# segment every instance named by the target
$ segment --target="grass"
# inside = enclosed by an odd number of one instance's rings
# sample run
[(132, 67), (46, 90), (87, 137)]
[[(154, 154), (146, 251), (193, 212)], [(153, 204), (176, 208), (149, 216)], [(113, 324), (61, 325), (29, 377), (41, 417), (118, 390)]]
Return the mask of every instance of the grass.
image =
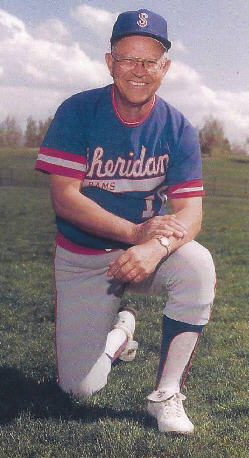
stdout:
[[(248, 200), (228, 197), (207, 197), (204, 201), (204, 225), (198, 240), (210, 249), (214, 257), (218, 276), (218, 288), (212, 320), (205, 330), (189, 374), (184, 392), (187, 396), (185, 407), (196, 428), (194, 437), (180, 437), (160, 434), (145, 414), (145, 397), (153, 388), (160, 344), (160, 331), (163, 302), (161, 298), (125, 297), (124, 302), (133, 302), (140, 311), (135, 335), (140, 345), (136, 360), (131, 364), (119, 363), (113, 369), (109, 383), (102, 392), (85, 401), (63, 394), (58, 388), (55, 381), (53, 304), (54, 300), (52, 263), (55, 226), (47, 189), (22, 187), (0, 187), (1, 272), (0, 279), (0, 331), (1, 353), (0, 380), (0, 458), (24, 457), (45, 458), (81, 458), (100, 457), (117, 458), (134, 457), (193, 458), (248, 457), (249, 441), (249, 391), (248, 387), (249, 329), (248, 311), (249, 291), (248, 268), (248, 241), (249, 229)], [(244, 177), (246, 164), (218, 158), (211, 162), (208, 158), (204, 162), (204, 170), (222, 179), (231, 176), (235, 166), (237, 176)], [(25, 154), (22, 159), (16, 151), (15, 162), (21, 170), (25, 167), (32, 170), (35, 153)], [(7, 163), (2, 154), (2, 165)]]
[(208, 195), (214, 195), (236, 197), (242, 197), (249, 198), (249, 156), (234, 156), (236, 155), (227, 158), (223, 157), (211, 158), (204, 158), (203, 162), (204, 182), (205, 188)]

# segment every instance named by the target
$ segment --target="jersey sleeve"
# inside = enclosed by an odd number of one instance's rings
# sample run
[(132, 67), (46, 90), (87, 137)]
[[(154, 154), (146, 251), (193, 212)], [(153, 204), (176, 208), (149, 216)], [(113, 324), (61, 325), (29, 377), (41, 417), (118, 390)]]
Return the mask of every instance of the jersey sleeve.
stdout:
[(205, 195), (202, 178), (202, 165), (200, 147), (197, 132), (190, 124), (184, 125), (184, 127), (174, 154), (171, 155), (169, 162), (169, 168), (167, 173), (168, 193), (168, 197), (172, 199), (201, 196)]
[(35, 169), (44, 172), (83, 180), (86, 172), (87, 160), (86, 127), (84, 124), (84, 120), (78, 107), (73, 98), (67, 100), (59, 107), (43, 141), (39, 151), (38, 157), (36, 162)]

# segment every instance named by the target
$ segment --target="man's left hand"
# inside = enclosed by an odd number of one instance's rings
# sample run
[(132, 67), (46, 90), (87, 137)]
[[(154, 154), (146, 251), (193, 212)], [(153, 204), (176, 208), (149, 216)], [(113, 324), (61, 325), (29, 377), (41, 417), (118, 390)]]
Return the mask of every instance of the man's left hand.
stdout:
[(143, 244), (134, 246), (128, 249), (114, 262), (110, 263), (107, 275), (123, 282), (137, 283), (140, 282), (149, 276), (155, 269), (160, 260), (167, 254), (167, 250), (163, 247), (160, 244), (155, 238)]

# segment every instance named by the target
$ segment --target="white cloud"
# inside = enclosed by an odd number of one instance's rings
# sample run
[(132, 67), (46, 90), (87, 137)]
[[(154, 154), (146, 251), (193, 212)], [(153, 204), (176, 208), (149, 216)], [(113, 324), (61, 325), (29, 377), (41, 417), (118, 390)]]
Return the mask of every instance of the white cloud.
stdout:
[(63, 100), (71, 95), (71, 91), (62, 91), (54, 89), (32, 88), (25, 86), (20, 86), (16, 87), (10, 86), (1, 86), (2, 93), (4, 94), (4, 103), (0, 105), (0, 120), (4, 119), (7, 115), (14, 116), (23, 129), (25, 127), (27, 118), (31, 115), (36, 119), (45, 119), (50, 116), (53, 116), (56, 108)]
[(201, 75), (190, 67), (180, 62), (175, 61), (166, 76), (160, 91), (160, 95), (165, 99), (178, 108), (187, 116), (194, 125), (199, 126), (203, 123), (204, 118), (211, 115), (223, 122), (226, 135), (231, 142), (237, 142), (242, 143), (248, 135), (249, 125), (249, 92), (241, 92), (217, 91), (211, 89), (206, 86), (202, 80)]
[(10, 15), (4, 11), (0, 9), (0, 31), (4, 31), (0, 45), (0, 58), (2, 62), (3, 73), (2, 82), (5, 86), (21, 86), (50, 88), (50, 87), (76, 90), (91, 85), (95, 86), (103, 83), (108, 78), (105, 64), (90, 58), (80, 47), (78, 43), (63, 44), (40, 38), (34, 37), (27, 31), (23, 22)]
[(53, 18), (54, 19), (49, 19), (38, 26), (35, 31), (35, 36), (41, 39), (46, 40), (53, 42), (63, 42), (67, 40), (70, 36), (70, 34), (67, 29), (65, 25), (60, 20)]
[(7, 34), (10, 38), (16, 35), (17, 34), (20, 36), (25, 35), (25, 26), (23, 22), (14, 16), (1, 9), (0, 10), (0, 31), (1, 29), (0, 38), (4, 39)]
[[(49, 39), (41, 38), (29, 33), (23, 22), (0, 8), (0, 59), (1, 63), (0, 72), (0, 81), (2, 92), (0, 104), (0, 113), (1, 119), (9, 114), (16, 116), (23, 123), (30, 114), (42, 119), (54, 113), (59, 103), (65, 98), (76, 92), (109, 83), (110, 79), (105, 63), (90, 58), (80, 47), (78, 43), (65, 43), (53, 42)], [(57, 29), (65, 36), (64, 29), (57, 22)]]
[(182, 42), (183, 41), (177, 40), (174, 42), (172, 42), (172, 48), (174, 52), (176, 52), (184, 54), (188, 54), (188, 50), (187, 49)]
[(81, 24), (84, 28), (92, 30), (95, 34), (101, 38), (102, 35), (110, 37), (113, 25), (119, 13), (111, 13), (103, 9), (96, 8), (86, 5), (80, 5), (71, 9), (71, 16)]

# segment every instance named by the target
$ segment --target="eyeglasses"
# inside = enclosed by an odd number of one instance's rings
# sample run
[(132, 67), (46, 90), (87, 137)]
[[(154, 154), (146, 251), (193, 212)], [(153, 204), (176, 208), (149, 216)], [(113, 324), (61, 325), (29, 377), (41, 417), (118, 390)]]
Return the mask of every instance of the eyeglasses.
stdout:
[(117, 61), (122, 69), (128, 71), (133, 70), (139, 62), (141, 62), (143, 67), (146, 71), (151, 72), (151, 73), (156, 72), (161, 68), (164, 61), (165, 63), (167, 59), (164, 57), (162, 57), (158, 59), (145, 59), (129, 57), (121, 57), (115, 56), (113, 53), (111, 54), (114, 60)]

